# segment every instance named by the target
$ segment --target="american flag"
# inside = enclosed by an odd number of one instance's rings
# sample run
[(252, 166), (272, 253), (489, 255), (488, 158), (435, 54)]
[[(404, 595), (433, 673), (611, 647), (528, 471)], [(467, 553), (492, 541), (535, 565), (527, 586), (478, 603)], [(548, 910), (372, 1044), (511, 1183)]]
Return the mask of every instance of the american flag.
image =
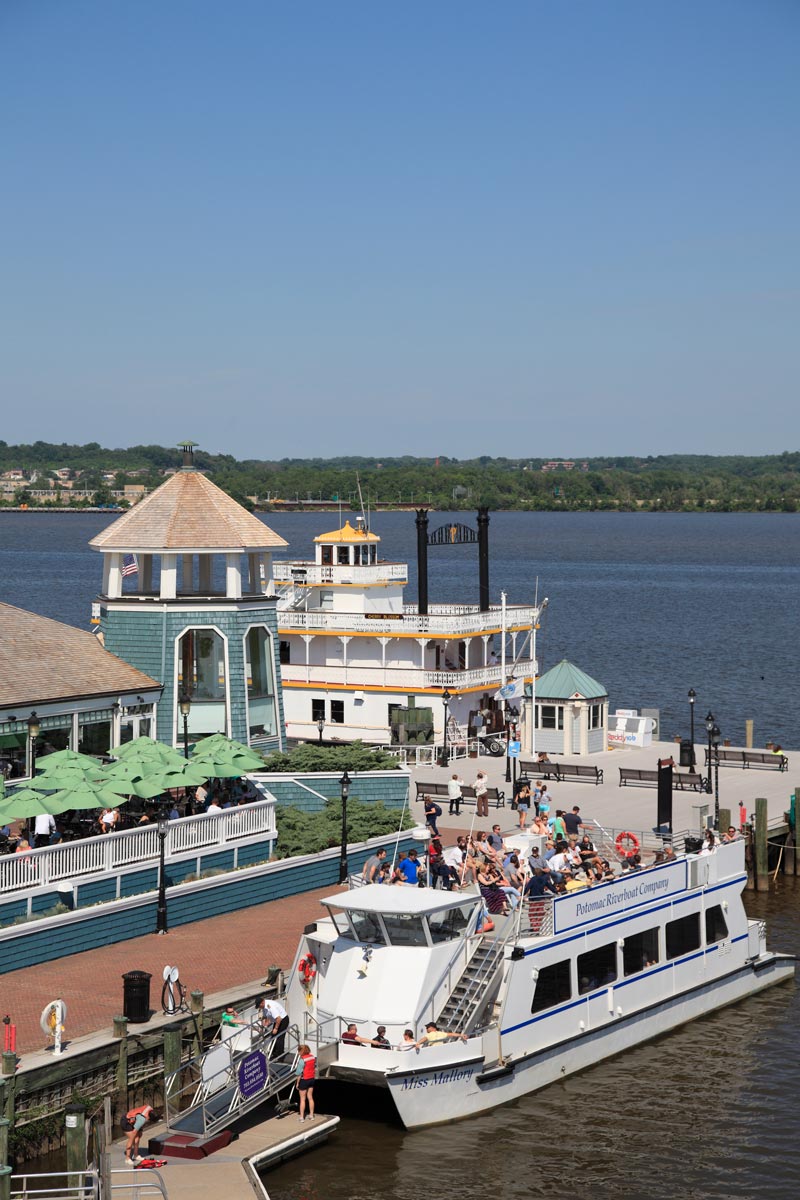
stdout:
[(122, 569), (122, 577), (138, 573), (138, 564), (136, 556), (132, 554), (128, 554), (123, 556)]

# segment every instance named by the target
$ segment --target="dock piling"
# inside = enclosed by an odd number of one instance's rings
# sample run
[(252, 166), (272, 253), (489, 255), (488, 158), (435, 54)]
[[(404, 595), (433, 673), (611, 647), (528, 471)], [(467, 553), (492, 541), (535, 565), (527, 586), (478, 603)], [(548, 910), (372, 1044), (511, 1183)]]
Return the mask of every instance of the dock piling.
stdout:
[[(181, 1024), (175, 1023), (164, 1028), (164, 1097), (165, 1103), (179, 1090), (180, 1080), (178, 1074), (181, 1066), (182, 1028)], [(174, 1076), (168, 1086), (166, 1079), (170, 1076)]]
[(65, 1112), (66, 1152), (68, 1179), (68, 1186), (72, 1188), (79, 1188), (83, 1186), (87, 1165), (86, 1110), (84, 1105), (76, 1103), (66, 1105)]
[(765, 891), (769, 889), (767, 829), (768, 821), (768, 800), (763, 797), (757, 797), (755, 801), (755, 821), (754, 825), (755, 841), (755, 885), (756, 891)]
[(128, 1043), (127, 1039), (128, 1019), (124, 1016), (114, 1016), (113, 1021), (113, 1036), (120, 1039), (119, 1048), (119, 1054), (116, 1071), (116, 1089), (123, 1099), (123, 1105), (127, 1108), (128, 1058)]
[(746, 719), (745, 726), (745, 749), (753, 749), (754, 729), (754, 723), (753, 719)]
[(193, 1040), (193, 1049), (192, 1053), (194, 1058), (199, 1057), (202, 1052), (203, 1048), (204, 1008), (204, 991), (197, 989), (191, 992), (190, 997), (190, 1006), (192, 1014), (194, 1014), (195, 1036)]
[(719, 836), (728, 831), (732, 824), (731, 817), (731, 810), (727, 808), (720, 808), (719, 813), (719, 827), (717, 833)]

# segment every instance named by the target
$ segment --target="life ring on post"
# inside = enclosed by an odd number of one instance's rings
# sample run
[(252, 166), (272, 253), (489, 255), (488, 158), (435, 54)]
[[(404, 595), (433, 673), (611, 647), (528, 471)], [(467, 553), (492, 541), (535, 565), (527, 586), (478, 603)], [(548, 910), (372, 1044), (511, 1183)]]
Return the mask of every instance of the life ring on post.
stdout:
[(298, 972), (302, 984), (306, 987), (310, 986), (317, 974), (317, 961), (313, 954), (309, 953), (301, 959), (298, 965)]
[(637, 837), (631, 832), (627, 831), (623, 831), (616, 837), (615, 844), (618, 853), (624, 857), (631, 857), (639, 852), (640, 847), (640, 843)]

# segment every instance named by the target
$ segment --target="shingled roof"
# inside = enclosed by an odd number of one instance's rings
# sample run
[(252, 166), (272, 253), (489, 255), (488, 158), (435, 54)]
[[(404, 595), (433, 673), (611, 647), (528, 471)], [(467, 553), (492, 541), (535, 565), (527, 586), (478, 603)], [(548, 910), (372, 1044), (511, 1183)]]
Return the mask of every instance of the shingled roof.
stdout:
[(168, 552), (257, 551), (285, 547), (288, 543), (194, 468), (183, 468), (90, 541), (90, 546), (104, 552)]
[(606, 687), (565, 659), (536, 679), (536, 701), (542, 700), (597, 699), (604, 698), (608, 695)]
[(4, 603), (0, 603), (0, 707), (18, 706), (22, 708), (60, 699), (109, 695), (161, 688), (159, 683), (103, 648), (94, 634)]

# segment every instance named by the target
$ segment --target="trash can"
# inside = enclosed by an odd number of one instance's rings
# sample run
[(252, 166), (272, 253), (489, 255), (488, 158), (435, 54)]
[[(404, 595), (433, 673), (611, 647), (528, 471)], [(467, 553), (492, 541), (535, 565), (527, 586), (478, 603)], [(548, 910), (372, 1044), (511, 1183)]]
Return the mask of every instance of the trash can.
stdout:
[(146, 1023), (150, 1018), (150, 986), (151, 974), (141, 970), (133, 970), (123, 974), (124, 987), (123, 994), (123, 1014), (131, 1023)]
[(690, 739), (682, 739), (680, 745), (679, 763), (681, 767), (693, 767), (693, 746)]

